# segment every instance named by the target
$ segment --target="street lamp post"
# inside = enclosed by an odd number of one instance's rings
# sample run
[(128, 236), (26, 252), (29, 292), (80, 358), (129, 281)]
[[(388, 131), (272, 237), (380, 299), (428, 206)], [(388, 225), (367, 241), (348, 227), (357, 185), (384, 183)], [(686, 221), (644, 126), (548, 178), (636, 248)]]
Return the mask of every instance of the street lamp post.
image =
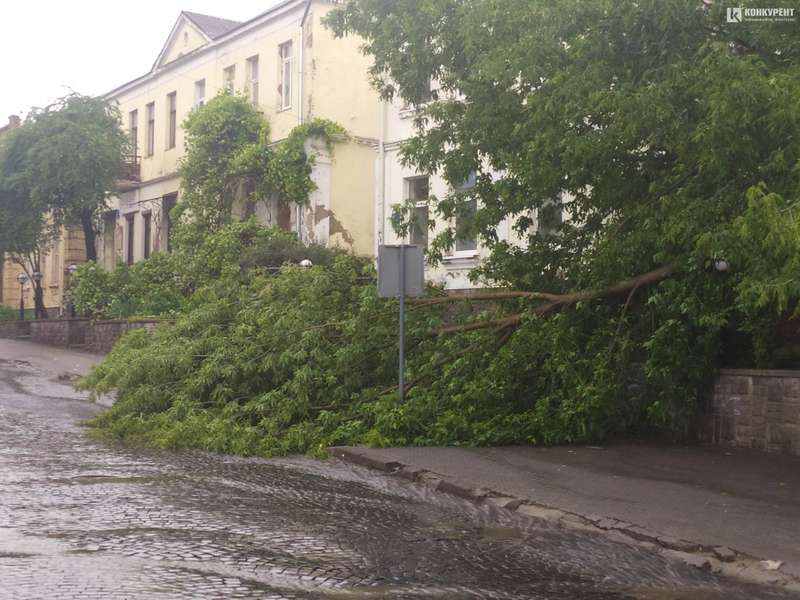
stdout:
[(39, 304), (37, 301), (37, 296), (39, 295), (41, 288), (41, 283), (43, 276), (41, 272), (35, 271), (32, 276), (35, 283), (34, 288), (34, 298), (35, 318), (39, 319), (41, 316)]
[(72, 298), (72, 293), (71, 289), (72, 283), (72, 279), (79, 267), (75, 264), (70, 264), (67, 268), (68, 278), (66, 287), (65, 292), (67, 299), (67, 304), (66, 308), (68, 317), (75, 317), (75, 309), (74, 304)]
[(28, 279), (24, 273), (18, 273), (17, 279), (20, 284), (20, 297), (19, 320), (25, 320), (24, 291), (24, 286)]

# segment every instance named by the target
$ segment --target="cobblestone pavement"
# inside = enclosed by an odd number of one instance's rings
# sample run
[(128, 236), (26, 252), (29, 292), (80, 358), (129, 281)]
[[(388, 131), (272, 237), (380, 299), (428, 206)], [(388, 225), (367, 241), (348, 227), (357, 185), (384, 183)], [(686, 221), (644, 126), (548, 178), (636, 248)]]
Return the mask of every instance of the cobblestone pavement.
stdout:
[(411, 598), (584, 599), (652, 598), (656, 599), (791, 598), (783, 591), (745, 586), (600, 536), (575, 533), (484, 508), (334, 461), (320, 462), (302, 459), (248, 460), (197, 453), (148, 452), (95, 443), (87, 439), (79, 423), (99, 410), (62, 383), (49, 380), (24, 361), (0, 361), (0, 599), (264, 598), (398, 599)]

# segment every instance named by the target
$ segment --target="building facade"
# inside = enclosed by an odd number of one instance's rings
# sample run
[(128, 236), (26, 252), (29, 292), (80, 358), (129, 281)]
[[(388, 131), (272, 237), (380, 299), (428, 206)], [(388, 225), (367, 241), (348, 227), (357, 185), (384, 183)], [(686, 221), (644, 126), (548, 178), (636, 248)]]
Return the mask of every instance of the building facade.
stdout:
[(287, 0), (264, 13), (243, 23), (182, 11), (150, 72), (113, 90), (107, 96), (117, 102), (134, 150), (128, 174), (104, 219), (104, 229), (98, 244), (98, 259), (109, 269), (119, 261), (133, 263), (167, 247), (170, 228), (169, 211), (180, 199), (179, 161), (184, 152), (184, 134), (181, 124), (189, 112), (222, 91), (244, 93), (268, 120), (273, 141), (284, 140), (293, 128), (313, 118), (328, 118), (344, 127), (350, 139), (336, 143), (331, 156), (322, 147), (309, 146), (316, 156), (312, 177), (317, 187), (306, 206), (295, 206), (282, 211), (275, 206), (260, 206), (255, 213), (263, 222), (296, 231), (304, 241), (340, 247), (361, 255), (374, 254), (375, 158), (379, 142), (380, 100), (368, 81), (369, 60), (359, 50), (360, 41), (352, 37), (336, 40), (321, 20), (335, 5), (327, 0)]
[[(415, 133), (414, 124), (415, 108), (404, 105), (400, 99), (395, 98), (392, 102), (385, 103), (383, 109), (383, 123), (377, 170), (379, 174), (378, 196), (376, 200), (376, 237), (382, 244), (414, 244), (427, 247), (428, 242), (448, 226), (457, 226), (457, 222), (447, 223), (437, 218), (428, 197), (443, 198), (453, 191), (442, 175), (421, 173), (401, 163), (400, 152), (402, 147)], [(449, 254), (436, 267), (426, 263), (425, 270), (426, 279), (454, 291), (474, 289), (477, 285), (469, 279), (469, 274), (490, 253), (477, 237), (457, 239)], [(416, 223), (424, 223), (429, 219), (437, 221), (432, 229), (416, 226), (402, 240), (395, 232), (392, 226), (393, 206), (413, 203)], [(518, 246), (526, 243), (513, 229), (509, 220), (504, 220), (497, 228), (498, 239)], [(466, 215), (477, 210), (478, 206), (476, 199), (470, 199)], [(476, 183), (473, 176), (462, 185), (462, 190), (467, 190)], [(530, 216), (536, 223), (536, 214)]]

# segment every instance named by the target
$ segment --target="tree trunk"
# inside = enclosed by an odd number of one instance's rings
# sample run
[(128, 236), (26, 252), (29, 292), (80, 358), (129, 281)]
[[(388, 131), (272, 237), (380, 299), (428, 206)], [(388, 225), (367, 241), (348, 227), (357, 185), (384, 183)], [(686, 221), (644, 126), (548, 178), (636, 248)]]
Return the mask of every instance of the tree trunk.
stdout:
[(35, 319), (47, 319), (48, 315), (47, 311), (44, 305), (43, 294), (43, 290), (41, 284), (42, 283), (34, 282), (34, 292), (35, 314)]
[(81, 214), (81, 223), (83, 231), (86, 253), (86, 259), (89, 261), (97, 261), (96, 242), (96, 232), (94, 228), (93, 217), (93, 213), (88, 211)]

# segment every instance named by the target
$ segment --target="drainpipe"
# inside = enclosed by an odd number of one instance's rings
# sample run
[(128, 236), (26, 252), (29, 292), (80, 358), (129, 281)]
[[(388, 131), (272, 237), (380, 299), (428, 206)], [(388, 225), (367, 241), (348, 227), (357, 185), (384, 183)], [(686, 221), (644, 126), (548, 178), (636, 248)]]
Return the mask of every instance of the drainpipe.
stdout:
[[(304, 44), (305, 46), (304, 32), (305, 14), (300, 23), (300, 29), (299, 27), (300, 39), (298, 57), (299, 66), (298, 67), (298, 106), (297, 119), (298, 125), (302, 125), (304, 121), (303, 109), (304, 99)], [(302, 242), (302, 219), (303, 217), (301, 204), (297, 204), (296, 209), (297, 232)], [(306, 14), (310, 5), (310, 1), (306, 8)]]
[(303, 98), (304, 90), (304, 83), (303, 79), (304, 71), (304, 18), (300, 24), (300, 29), (299, 60), (299, 75), (298, 94), (299, 98), (298, 103), (298, 113), (297, 117), (299, 125), (303, 124), (304, 120), (303, 110), (304, 96)]
[(386, 154), (385, 147), (387, 108), (387, 102), (381, 98), (379, 112), (380, 116), (379, 131), (379, 170), (378, 175), (379, 183), (378, 204), (376, 213), (378, 221), (375, 254), (377, 257), (377, 246), (385, 243), (385, 208), (386, 192), (385, 188), (386, 182)]

